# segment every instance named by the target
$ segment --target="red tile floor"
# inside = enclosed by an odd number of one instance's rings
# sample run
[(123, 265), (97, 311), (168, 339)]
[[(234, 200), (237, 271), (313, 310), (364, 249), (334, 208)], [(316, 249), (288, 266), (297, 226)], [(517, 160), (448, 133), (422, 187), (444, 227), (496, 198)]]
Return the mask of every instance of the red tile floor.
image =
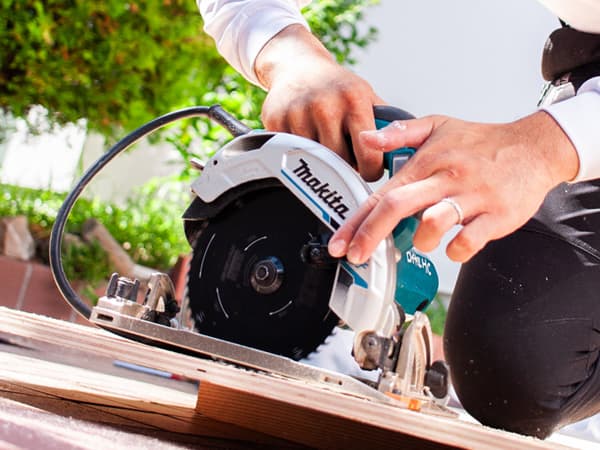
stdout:
[[(55, 284), (50, 268), (45, 265), (35, 262), (26, 262), (0, 255), (0, 305), (16, 309), (82, 324), (90, 324), (82, 318), (66, 303)], [(182, 298), (185, 287), (189, 260), (188, 256), (181, 256), (170, 272), (171, 277), (174, 283), (176, 298)]]
[(49, 267), (36, 262), (26, 262), (0, 255), (0, 305), (16, 309), (74, 322), (85, 323), (71, 307), (63, 299), (55, 284)]

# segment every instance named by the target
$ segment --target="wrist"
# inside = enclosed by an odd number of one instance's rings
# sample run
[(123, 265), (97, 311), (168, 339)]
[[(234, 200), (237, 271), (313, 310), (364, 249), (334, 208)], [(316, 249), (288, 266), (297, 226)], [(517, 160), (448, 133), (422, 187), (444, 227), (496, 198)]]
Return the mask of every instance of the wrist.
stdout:
[(548, 171), (550, 187), (554, 187), (559, 183), (572, 181), (577, 176), (579, 169), (579, 158), (575, 147), (569, 137), (554, 118), (545, 111), (540, 110), (516, 122), (518, 132), (525, 142), (527, 151), (534, 149), (534, 157), (539, 158), (539, 163), (544, 164)]
[(305, 60), (311, 65), (316, 60), (321, 62), (334, 63), (333, 57), (314, 35), (302, 25), (292, 24), (281, 31), (268, 41), (256, 57), (254, 68), (255, 73), (262, 86), (269, 89), (274, 81), (282, 74), (289, 71), (297, 72), (301, 70), (306, 72), (306, 65), (301, 61)]
[(544, 107), (544, 111), (550, 114), (563, 131), (569, 138), (577, 152), (579, 167), (578, 172), (572, 181), (581, 181), (600, 178), (600, 153), (597, 148), (600, 141), (600, 128), (597, 124), (597, 120), (600, 115), (600, 88), (599, 83), (600, 77), (589, 80), (580, 88), (576, 96), (567, 99)]

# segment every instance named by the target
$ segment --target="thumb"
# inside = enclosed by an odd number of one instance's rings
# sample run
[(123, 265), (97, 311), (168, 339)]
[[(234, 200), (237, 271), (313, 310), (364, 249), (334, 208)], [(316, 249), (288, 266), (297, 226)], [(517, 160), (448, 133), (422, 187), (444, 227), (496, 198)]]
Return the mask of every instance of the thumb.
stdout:
[(385, 127), (378, 130), (374, 130), (362, 131), (359, 135), (359, 145), (363, 148), (373, 150), (388, 151), (403, 147), (419, 147), (428, 139), (439, 124), (441, 118), (437, 116), (424, 117), (424, 118), (409, 120), (401, 120), (393, 121)]

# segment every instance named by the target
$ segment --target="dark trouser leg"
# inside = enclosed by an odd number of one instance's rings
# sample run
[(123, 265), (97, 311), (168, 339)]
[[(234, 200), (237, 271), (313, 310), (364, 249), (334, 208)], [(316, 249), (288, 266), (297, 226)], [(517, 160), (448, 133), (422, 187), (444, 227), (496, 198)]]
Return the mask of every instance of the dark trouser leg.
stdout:
[(457, 394), (466, 410), (485, 425), (544, 438), (558, 427), (600, 412), (600, 367), (598, 363), (600, 344), (600, 251), (600, 208), (600, 202), (598, 182), (560, 187), (553, 191), (536, 217), (520, 230), (505, 238), (491, 243), (461, 270), (449, 309), (445, 333), (445, 350)]

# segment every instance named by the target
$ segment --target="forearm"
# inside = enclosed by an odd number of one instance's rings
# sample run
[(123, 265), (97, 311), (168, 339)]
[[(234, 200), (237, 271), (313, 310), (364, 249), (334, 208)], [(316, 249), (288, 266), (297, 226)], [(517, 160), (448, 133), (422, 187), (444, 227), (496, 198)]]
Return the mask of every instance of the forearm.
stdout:
[(324, 61), (335, 64), (333, 57), (315, 36), (306, 28), (298, 24), (292, 24), (281, 31), (266, 43), (257, 56), (254, 67), (254, 71), (259, 82), (268, 89), (274, 80), (280, 75), (290, 71), (306, 71), (308, 67), (317, 62), (321, 63)]

